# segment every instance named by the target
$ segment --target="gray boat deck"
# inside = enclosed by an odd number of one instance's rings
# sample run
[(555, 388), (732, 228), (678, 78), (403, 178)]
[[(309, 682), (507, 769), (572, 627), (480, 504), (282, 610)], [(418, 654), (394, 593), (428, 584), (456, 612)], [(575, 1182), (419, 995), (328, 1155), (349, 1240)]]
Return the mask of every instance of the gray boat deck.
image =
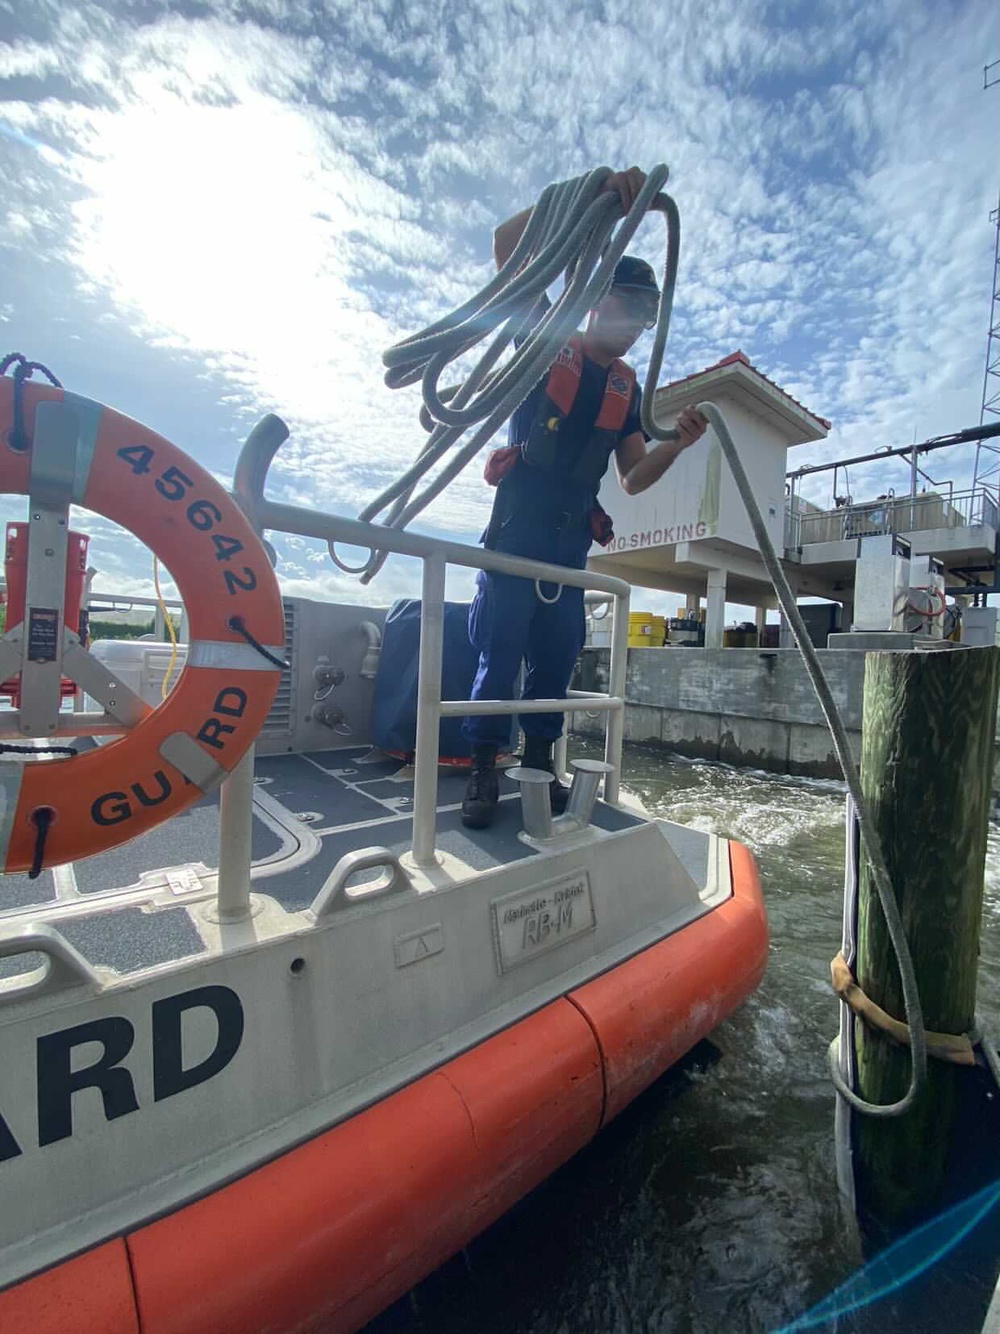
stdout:
[[(46, 872), (32, 882), (26, 874), (0, 875), (0, 924), (12, 925), (41, 920), (54, 926), (94, 965), (129, 973), (202, 952), (205, 946), (180, 898), (186, 894), (185, 870), (214, 871), (219, 861), (219, 801), (213, 794), (144, 836), (95, 857)], [(258, 757), (255, 766), (256, 797), (253, 826), (254, 888), (293, 912), (309, 906), (342, 855), (377, 845), (400, 855), (412, 845), (413, 772), (393, 757), (361, 747), (316, 753)], [(520, 802), (514, 781), (501, 779), (502, 797), (494, 824), (488, 830), (472, 831), (461, 825), (460, 804), (467, 776), (463, 771), (441, 771), (438, 793), (437, 846), (482, 871), (539, 854), (517, 837), (522, 827)], [(708, 841), (704, 833), (665, 825), (671, 846), (700, 885), (706, 881)], [(597, 802), (592, 819), (596, 827), (615, 832), (642, 822), (627, 811)], [(38, 962), (29, 956), (0, 960), (0, 977), (24, 971)]]

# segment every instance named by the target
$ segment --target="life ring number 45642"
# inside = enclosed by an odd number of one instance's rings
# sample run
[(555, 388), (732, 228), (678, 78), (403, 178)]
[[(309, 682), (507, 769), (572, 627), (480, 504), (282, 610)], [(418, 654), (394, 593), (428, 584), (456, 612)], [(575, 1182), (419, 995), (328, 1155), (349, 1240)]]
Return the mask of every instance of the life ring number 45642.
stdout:
[[(212, 530), (224, 518), (218, 507), (208, 499), (188, 499), (194, 482), (177, 467), (172, 464), (154, 478), (154, 489), (167, 501), (177, 503), (187, 502), (185, 509), (186, 520), (194, 531), (210, 535), (215, 561), (227, 563), (244, 551), (244, 545), (239, 540)], [(153, 472), (155, 465), (155, 450), (146, 444), (121, 447), (115, 453), (137, 477)], [(251, 567), (244, 565), (241, 570), (225, 567), (221, 572), (227, 593), (231, 595), (253, 591), (257, 585), (256, 575)]]

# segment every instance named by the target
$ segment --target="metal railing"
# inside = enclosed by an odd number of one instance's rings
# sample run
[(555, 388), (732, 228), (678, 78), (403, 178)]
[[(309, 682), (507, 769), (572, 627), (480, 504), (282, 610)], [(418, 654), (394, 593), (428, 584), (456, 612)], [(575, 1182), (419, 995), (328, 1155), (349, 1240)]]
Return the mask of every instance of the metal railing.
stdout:
[(797, 550), (801, 542), (801, 514), (790, 502), (785, 508), (784, 531), (784, 548), (785, 552)]
[(930, 491), (916, 495), (891, 496), (821, 512), (793, 512), (790, 507), (786, 509), (786, 550), (813, 543), (847, 540), (862, 536), (972, 527), (1000, 528), (1000, 513), (995, 499), (986, 489), (979, 487), (946, 495)]
[[(59, 738), (80, 737), (118, 737), (126, 731), (128, 726), (119, 716), (111, 716), (106, 709), (96, 711), (87, 708), (88, 692), (74, 681), (75, 688), (69, 707), (63, 699), (57, 718), (57, 729)], [(88, 592), (84, 595), (83, 606), (89, 612), (123, 613), (139, 608), (151, 608), (154, 612), (153, 637), (160, 642), (167, 639), (164, 611), (158, 599), (139, 595), (119, 595)], [(4, 704), (0, 711), (0, 741), (23, 740), (26, 734), (21, 725), (25, 720), (21, 710)], [(179, 599), (165, 598), (162, 603), (166, 610), (178, 612), (180, 625), (176, 642), (182, 649), (187, 639), (187, 619), (183, 603)], [(0, 691), (0, 699), (9, 700), (16, 688), (16, 679), (10, 678), (11, 689)], [(170, 689), (176, 684), (183, 662), (170, 675)], [(6, 583), (0, 578), (0, 596), (6, 600)], [(136, 642), (149, 637), (141, 636)]]
[(92, 591), (86, 595), (85, 606), (89, 612), (103, 612), (114, 614), (131, 611), (137, 608), (153, 609), (153, 635), (158, 640), (166, 640), (167, 636), (164, 609), (177, 612), (179, 616), (178, 642), (187, 640), (187, 625), (184, 604), (177, 598), (164, 598), (161, 605), (160, 599), (154, 597), (100, 593)]
[[(419, 868), (435, 865), (435, 853), (440, 721), (443, 717), (541, 712), (602, 711), (608, 713), (605, 758), (612, 769), (604, 779), (604, 800), (614, 803), (618, 798), (624, 722), (624, 702), (630, 585), (625, 581), (598, 573), (543, 563), (357, 520), (265, 500), (264, 487), (269, 464), (289, 433), (278, 417), (268, 416), (253, 429), (242, 450), (235, 470), (233, 493), (258, 533), (270, 530), (368, 549), (412, 556), (422, 561), (422, 601), (417, 698), (412, 859)], [(598, 590), (613, 598), (611, 659), (608, 692), (574, 692), (564, 699), (447, 701), (441, 699), (445, 581), (448, 564), (509, 574), (558, 585)], [(220, 865), (219, 915), (233, 920), (248, 912), (250, 851), (248, 816), (253, 789), (252, 754), (235, 769), (223, 788), (220, 838), (229, 864), (225, 877)]]
[[(158, 598), (141, 595), (105, 593), (89, 590), (84, 593), (83, 605), (88, 612), (101, 612), (114, 615), (131, 612), (137, 608), (152, 609), (154, 626), (153, 633), (157, 639), (167, 639), (163, 607), (179, 615), (178, 641), (183, 642), (187, 637), (187, 623), (184, 605), (181, 599), (166, 597), (161, 602)], [(6, 581), (0, 574), (0, 601), (6, 601)]]

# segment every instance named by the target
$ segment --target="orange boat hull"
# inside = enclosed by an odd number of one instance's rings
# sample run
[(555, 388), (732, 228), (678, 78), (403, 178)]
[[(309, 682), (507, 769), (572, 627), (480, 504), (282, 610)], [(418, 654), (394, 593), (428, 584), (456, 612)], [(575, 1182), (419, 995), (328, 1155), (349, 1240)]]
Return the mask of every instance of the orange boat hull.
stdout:
[(0, 1330), (53, 1334), (71, 1328), (82, 1334), (250, 1334), (266, 1331), (322, 1329), (327, 1334), (356, 1330), (443, 1262), (559, 1167), (752, 992), (765, 971), (768, 937), (760, 886), (752, 856), (740, 844), (729, 843), (733, 897), (700, 919), (348, 1120), (212, 1194), (0, 1293)]

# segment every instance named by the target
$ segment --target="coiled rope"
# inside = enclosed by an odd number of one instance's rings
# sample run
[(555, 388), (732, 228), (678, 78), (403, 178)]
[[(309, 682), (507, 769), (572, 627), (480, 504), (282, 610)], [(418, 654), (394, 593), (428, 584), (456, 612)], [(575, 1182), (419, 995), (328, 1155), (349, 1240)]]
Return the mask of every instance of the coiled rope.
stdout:
[[(420, 382), (431, 433), (413, 465), (360, 511), (362, 520), (402, 529), (440, 494), (503, 425), (548, 370), (562, 346), (610, 288), (614, 269), (648, 210), (663, 211), (667, 232), (666, 263), (642, 418), (647, 433), (660, 440), (677, 438), (673, 428), (662, 428), (653, 420), (652, 401), (669, 327), (679, 250), (679, 215), (672, 198), (658, 194), (669, 172), (662, 164), (653, 169), (626, 215), (617, 192), (601, 192), (612, 170), (605, 167), (544, 189), (510, 258), (480, 291), (444, 318), (388, 349), (383, 355), (388, 386), (395, 388)], [(492, 339), (474, 368), (457, 388), (438, 388), (447, 367), (486, 339)], [(330, 556), (340, 568), (369, 582), (384, 562), (385, 554), (373, 550), (361, 566), (346, 566), (330, 543)], [(567, 276), (564, 289), (542, 319), (532, 325), (534, 306), (560, 274)], [(475, 432), (418, 492), (417, 487), (450, 448), (471, 428)], [(497, 363), (516, 338), (520, 344), (502, 366)]]

